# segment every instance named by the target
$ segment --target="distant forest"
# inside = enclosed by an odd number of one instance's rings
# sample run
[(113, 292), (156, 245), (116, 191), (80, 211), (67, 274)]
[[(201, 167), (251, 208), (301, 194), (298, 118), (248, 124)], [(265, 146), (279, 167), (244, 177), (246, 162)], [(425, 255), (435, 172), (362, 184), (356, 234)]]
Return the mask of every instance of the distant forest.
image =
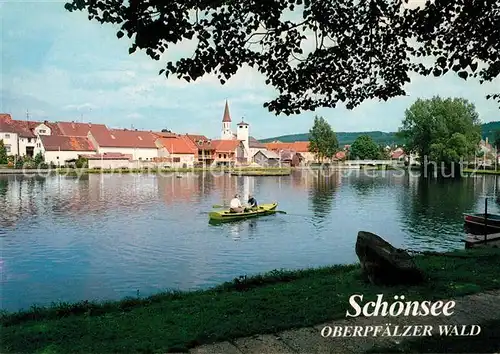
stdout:
[[(356, 139), (358, 137), (362, 135), (369, 135), (377, 144), (384, 145), (400, 144), (401, 142), (396, 136), (396, 132), (367, 131), (369, 132), (336, 132), (340, 147), (347, 144), (352, 144)], [(278, 140), (282, 142), (307, 141), (309, 140), (308, 133), (286, 135), (264, 139), (259, 140), (264, 143)], [(490, 141), (493, 141), (494, 132), (500, 128), (500, 121), (493, 122), (482, 124), (482, 136), (484, 140), (487, 136)]]

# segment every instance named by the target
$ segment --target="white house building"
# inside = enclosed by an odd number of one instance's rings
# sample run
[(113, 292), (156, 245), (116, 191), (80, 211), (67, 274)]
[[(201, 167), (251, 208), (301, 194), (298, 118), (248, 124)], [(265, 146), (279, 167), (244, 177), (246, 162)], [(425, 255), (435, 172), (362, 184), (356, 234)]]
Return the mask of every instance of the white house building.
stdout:
[(172, 167), (178, 167), (189, 168), (194, 166), (196, 153), (198, 149), (190, 139), (186, 136), (179, 135), (175, 136), (159, 137), (154, 141), (158, 149), (158, 160), (161, 162), (165, 162), (165, 165)]
[(95, 148), (87, 138), (83, 137), (76, 137), (53, 135), (40, 135), (41, 151), (44, 157), (46, 163), (61, 166), (66, 165), (66, 161), (78, 159), (80, 155), (95, 153)]
[(122, 129), (106, 129), (106, 131), (89, 131), (87, 136), (99, 154), (119, 153), (132, 156), (132, 160), (139, 161), (152, 161), (158, 157), (158, 149), (155, 140), (158, 138), (151, 132)]

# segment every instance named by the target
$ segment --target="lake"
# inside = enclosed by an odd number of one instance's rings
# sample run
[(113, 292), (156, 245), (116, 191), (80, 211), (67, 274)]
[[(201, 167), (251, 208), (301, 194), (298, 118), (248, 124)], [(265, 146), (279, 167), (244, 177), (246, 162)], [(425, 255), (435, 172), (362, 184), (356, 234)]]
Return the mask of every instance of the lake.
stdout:
[[(380, 171), (365, 175), (358, 172), (336, 172), (327, 177), (316, 172), (296, 171), (289, 177), (239, 177), (226, 174), (214, 176), (209, 173), (187, 173), (178, 178), (173, 174), (163, 176), (140, 174), (108, 175), (90, 174), (80, 178), (54, 175), (47, 177), (0, 176), (1, 308), (11, 311), (26, 308), (33, 304), (46, 305), (54, 301), (66, 301), (118, 299), (128, 296), (144, 296), (168, 289), (190, 290), (209, 287), (245, 274), (253, 274), (282, 268), (291, 269), (357, 262), (354, 248), (358, 231), (364, 230), (377, 233), (397, 247), (421, 250), (446, 250), (463, 248), (463, 212), (483, 209), (484, 200), (480, 195), (496, 193), (498, 178), (491, 176), (438, 180)], [(214, 226), (208, 224), (208, 213), (214, 204), (227, 203), (236, 192), (243, 194), (253, 193), (260, 203), (279, 201), (278, 209), (288, 212), (239, 222)], [(494, 198), (488, 207), (493, 213), (499, 210)]]

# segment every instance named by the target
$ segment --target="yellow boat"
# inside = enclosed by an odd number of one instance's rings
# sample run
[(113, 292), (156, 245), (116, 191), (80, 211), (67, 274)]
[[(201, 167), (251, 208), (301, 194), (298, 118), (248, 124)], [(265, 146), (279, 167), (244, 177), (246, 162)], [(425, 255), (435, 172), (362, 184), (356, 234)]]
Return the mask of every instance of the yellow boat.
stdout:
[(272, 214), (276, 212), (276, 208), (278, 203), (274, 202), (274, 203), (260, 205), (255, 209), (239, 213), (232, 212), (229, 210), (217, 211), (213, 211), (209, 213), (209, 217), (210, 221), (216, 221), (220, 222), (229, 221), (233, 221), (238, 220), (255, 217), (259, 216)]

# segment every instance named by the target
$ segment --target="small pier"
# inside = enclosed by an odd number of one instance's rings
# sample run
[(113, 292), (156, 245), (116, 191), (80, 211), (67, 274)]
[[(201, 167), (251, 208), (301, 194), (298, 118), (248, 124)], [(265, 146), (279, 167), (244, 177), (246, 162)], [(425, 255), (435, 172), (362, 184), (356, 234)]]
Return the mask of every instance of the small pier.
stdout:
[[(482, 217), (484, 224), (478, 224), (473, 227), (481, 226), (484, 233), (480, 234), (471, 233), (467, 234), (466, 238), (461, 241), (465, 243), (465, 248), (468, 249), (476, 247), (489, 247), (496, 248), (500, 247), (500, 233), (488, 233), (490, 225), (488, 223), (489, 220), (488, 215), (488, 196), (483, 196), (485, 199), (484, 216)], [(498, 231), (498, 222), (495, 228)]]
[(500, 233), (493, 233), (495, 234), (480, 235), (468, 234), (464, 240), (462, 240), (465, 244), (466, 249), (470, 248), (479, 247), (491, 247), (496, 248), (500, 247)]

